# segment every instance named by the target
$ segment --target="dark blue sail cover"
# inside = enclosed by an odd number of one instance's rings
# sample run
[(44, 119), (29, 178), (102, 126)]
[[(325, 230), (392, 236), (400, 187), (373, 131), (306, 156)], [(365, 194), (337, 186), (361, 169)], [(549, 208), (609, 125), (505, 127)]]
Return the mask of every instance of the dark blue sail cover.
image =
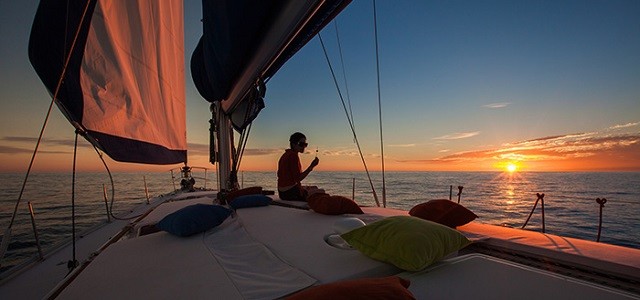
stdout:
[[(29, 58), (37, 73), (50, 93), (56, 96), (56, 104), (72, 125), (86, 134), (88, 140), (116, 161), (158, 164), (170, 164), (186, 162), (186, 111), (185, 107), (183, 6), (181, 1), (172, 0), (154, 1), (123, 1), (73, 0), (69, 1), (41, 1), (35, 17), (29, 43)], [(64, 79), (58, 89), (59, 78), (64, 71)], [(69, 62), (65, 69), (67, 57)]]
[[(350, 0), (308, 1), (272, 1), (248, 0), (209, 1), (203, 0), (203, 35), (191, 58), (191, 71), (194, 82), (201, 95), (209, 102), (222, 101), (225, 112), (231, 114), (239, 110), (242, 115), (246, 107), (241, 102), (251, 100), (245, 95), (261, 80), (265, 81), (276, 73), (279, 68), (342, 10), (349, 4)], [(250, 119), (235, 116), (234, 119)], [(234, 126), (239, 127), (234, 121)]]

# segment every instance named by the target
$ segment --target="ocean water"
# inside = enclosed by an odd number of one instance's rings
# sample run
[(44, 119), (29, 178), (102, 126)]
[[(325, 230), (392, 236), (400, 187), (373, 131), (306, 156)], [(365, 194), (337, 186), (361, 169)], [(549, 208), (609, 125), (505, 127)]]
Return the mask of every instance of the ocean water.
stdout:
[[(640, 172), (610, 173), (516, 173), (512, 174), (495, 172), (386, 172), (385, 196), (388, 207), (410, 210), (414, 205), (433, 199), (449, 199), (451, 186), (453, 200), (457, 201), (458, 185), (463, 187), (460, 203), (478, 215), (478, 222), (521, 228), (537, 200), (536, 193), (545, 193), (545, 228), (547, 233), (596, 241), (600, 207), (595, 198), (607, 198), (603, 213), (601, 242), (640, 249)], [(13, 236), (7, 253), (2, 261), (1, 272), (29, 257), (36, 255), (37, 251), (27, 203), (32, 202), (41, 246), (45, 252), (57, 244), (71, 239), (71, 174), (44, 173), (31, 174), (13, 228)], [(146, 200), (144, 181), (150, 196), (172, 192), (178, 183), (172, 180), (171, 173), (117, 173), (113, 175), (115, 186), (114, 214), (125, 212)], [(79, 233), (107, 220), (104, 198), (104, 189), (111, 200), (111, 186), (107, 173), (79, 173), (76, 182), (76, 225)], [(312, 172), (303, 184), (319, 186), (331, 194), (353, 197), (361, 205), (376, 206), (374, 195), (366, 175), (361, 172)], [(23, 174), (5, 173), (0, 175), (0, 179), (4, 183), (0, 189), (0, 235), (7, 229), (23, 179)], [(242, 187), (259, 186), (272, 190), (276, 189), (276, 172), (242, 172), (239, 179)], [(539, 203), (525, 229), (541, 231), (542, 227)], [(370, 175), (379, 200), (383, 201), (381, 174), (375, 172)], [(208, 172), (207, 188), (216, 188), (215, 172)], [(205, 173), (194, 173), (198, 186), (204, 186)]]

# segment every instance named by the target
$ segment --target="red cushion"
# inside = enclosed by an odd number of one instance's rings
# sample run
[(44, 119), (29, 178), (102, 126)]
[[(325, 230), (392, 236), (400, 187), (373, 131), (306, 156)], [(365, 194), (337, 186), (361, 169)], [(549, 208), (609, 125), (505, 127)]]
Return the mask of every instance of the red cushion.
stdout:
[(325, 194), (319, 195), (314, 195), (308, 198), (307, 200), (310, 208), (316, 212), (321, 214), (332, 215), (337, 215), (350, 213), (353, 214), (363, 214), (363, 212), (359, 206), (352, 200), (348, 198), (341, 196), (332, 196)]
[(233, 191), (228, 193), (226, 197), (226, 201), (229, 202), (238, 197), (248, 195), (261, 194), (262, 192), (262, 187), (257, 186), (255, 187), (250, 187)]
[(290, 300), (303, 299), (329, 299), (333, 300), (352, 299), (416, 299), (408, 289), (411, 281), (395, 276), (381, 278), (370, 278), (342, 281), (311, 287), (286, 298)]
[(466, 224), (477, 218), (478, 216), (463, 206), (450, 200), (442, 199), (438, 199), (419, 204), (413, 207), (409, 212), (410, 215), (451, 227), (452, 228)]

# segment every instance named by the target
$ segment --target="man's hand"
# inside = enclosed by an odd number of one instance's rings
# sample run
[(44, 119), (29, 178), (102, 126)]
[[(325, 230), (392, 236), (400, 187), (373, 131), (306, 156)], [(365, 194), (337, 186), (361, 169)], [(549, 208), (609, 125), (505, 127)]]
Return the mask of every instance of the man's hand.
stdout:
[(316, 157), (312, 162), (311, 161), (310, 167), (313, 168), (319, 164), (319, 158)]

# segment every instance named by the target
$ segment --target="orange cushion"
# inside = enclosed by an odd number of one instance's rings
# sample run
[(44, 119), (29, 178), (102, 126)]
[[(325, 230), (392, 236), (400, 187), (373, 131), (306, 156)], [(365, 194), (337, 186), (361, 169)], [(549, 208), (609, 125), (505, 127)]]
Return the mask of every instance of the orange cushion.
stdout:
[(291, 300), (302, 299), (329, 299), (333, 300), (352, 299), (416, 299), (408, 289), (411, 281), (395, 276), (381, 278), (370, 278), (342, 281), (311, 287), (286, 298)]
[(452, 228), (466, 224), (477, 218), (478, 216), (463, 206), (450, 200), (442, 199), (438, 199), (419, 204), (413, 207), (409, 212), (410, 215), (445, 225)]
[(332, 215), (349, 214), (347, 213), (356, 214), (363, 214), (363, 212), (359, 206), (352, 200), (348, 198), (341, 196), (332, 196), (325, 194), (321, 194), (319, 195), (314, 195), (308, 198), (307, 200), (310, 208), (316, 212), (321, 214)]
[(263, 189), (262, 188), (262, 187), (257, 186), (255, 187), (250, 187), (233, 191), (228, 193), (226, 197), (226, 201), (229, 202), (238, 197), (248, 195), (261, 194)]

